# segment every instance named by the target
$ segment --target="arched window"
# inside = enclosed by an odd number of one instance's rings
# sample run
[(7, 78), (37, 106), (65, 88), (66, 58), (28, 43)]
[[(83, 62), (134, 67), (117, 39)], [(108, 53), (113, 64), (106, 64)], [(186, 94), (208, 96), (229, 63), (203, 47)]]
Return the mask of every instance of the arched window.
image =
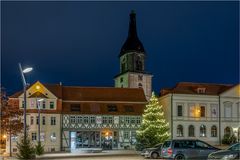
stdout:
[(189, 137), (194, 137), (195, 135), (194, 130), (194, 126), (192, 125), (189, 126), (189, 132), (188, 130), (189, 134)]
[(140, 82), (138, 85), (139, 88), (142, 88), (142, 84)]
[(182, 125), (178, 125), (177, 128), (177, 137), (183, 137), (183, 126)]
[(217, 137), (217, 128), (214, 124), (211, 128), (211, 136), (213, 137)]
[(226, 135), (230, 136), (231, 135), (231, 131), (230, 127), (226, 127), (224, 130), (224, 135)]
[(200, 128), (200, 136), (202, 137), (206, 137), (206, 126), (205, 125), (201, 125)]
[(136, 70), (141, 71), (143, 70), (142, 63), (140, 56), (137, 56), (136, 61)]

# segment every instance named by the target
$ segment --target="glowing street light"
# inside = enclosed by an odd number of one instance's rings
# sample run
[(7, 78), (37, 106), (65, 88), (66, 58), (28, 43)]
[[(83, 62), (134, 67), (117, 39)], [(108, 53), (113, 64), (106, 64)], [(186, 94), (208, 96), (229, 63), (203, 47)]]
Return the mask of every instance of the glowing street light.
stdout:
[(21, 72), (26, 73), (30, 72), (34, 69), (31, 67), (27, 67), (29, 68), (26, 68)]

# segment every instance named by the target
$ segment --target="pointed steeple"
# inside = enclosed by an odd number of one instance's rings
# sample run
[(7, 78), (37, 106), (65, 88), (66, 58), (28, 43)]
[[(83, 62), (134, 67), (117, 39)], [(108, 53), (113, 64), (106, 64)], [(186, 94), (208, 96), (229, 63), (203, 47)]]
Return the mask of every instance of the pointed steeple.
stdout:
[(130, 52), (132, 51), (144, 53), (145, 51), (143, 46), (137, 35), (136, 19), (136, 15), (135, 11), (131, 11), (130, 16), (129, 26), (129, 30), (127, 39), (122, 47), (120, 52), (119, 57), (130, 51)]

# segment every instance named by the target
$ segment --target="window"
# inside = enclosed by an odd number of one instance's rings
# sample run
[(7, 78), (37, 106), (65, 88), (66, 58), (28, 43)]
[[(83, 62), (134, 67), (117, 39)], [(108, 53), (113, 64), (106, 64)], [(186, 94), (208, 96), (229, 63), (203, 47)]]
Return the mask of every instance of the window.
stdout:
[(226, 127), (224, 130), (224, 135), (229, 135), (230, 136), (231, 135), (231, 131), (230, 127)]
[(211, 136), (213, 137), (217, 137), (217, 127), (215, 125), (211, 127)]
[(206, 149), (213, 148), (211, 146), (201, 141), (196, 141), (196, 148)]
[(24, 101), (22, 101), (22, 108), (24, 108)]
[(56, 117), (51, 117), (51, 125), (56, 125)]
[(91, 124), (95, 124), (96, 122), (96, 118), (92, 116), (91, 118), (90, 116), (90, 122)]
[(42, 125), (45, 125), (46, 121), (45, 120), (45, 116), (43, 116), (42, 119)]
[(32, 139), (33, 141), (37, 140), (37, 134), (36, 133), (32, 133)]
[(136, 118), (136, 123), (139, 124), (141, 123), (141, 118), (139, 117)]
[(191, 125), (189, 127), (189, 137), (194, 137), (195, 135), (194, 131), (194, 127), (195, 126)]
[(135, 61), (136, 65), (136, 70), (138, 71), (142, 71), (143, 69), (143, 67), (142, 62), (140, 57), (139, 55), (136, 59), (136, 63)]
[(70, 123), (76, 123), (76, 122), (75, 119), (76, 121), (75, 116), (70, 116)]
[(124, 131), (124, 139), (129, 139), (129, 132), (128, 131)]
[(177, 108), (177, 115), (179, 116), (183, 116), (183, 109), (182, 105), (178, 105)]
[(133, 106), (124, 106), (125, 110), (125, 112), (134, 112)]
[(118, 110), (116, 105), (108, 105), (108, 112), (117, 112)]
[(206, 88), (197, 88), (197, 92), (198, 94), (202, 94), (206, 93)]
[(200, 115), (201, 117), (205, 117), (205, 106), (201, 106), (200, 109)]
[(178, 125), (177, 128), (177, 137), (183, 137), (183, 126), (182, 125)]
[(113, 117), (108, 117), (108, 123), (111, 124), (113, 123)]
[(107, 117), (105, 116), (103, 116), (103, 121), (102, 119), (103, 124), (107, 124)]
[(120, 82), (123, 82), (123, 77), (121, 77), (120, 80)]
[(88, 124), (89, 122), (89, 120), (87, 116), (83, 117), (83, 120), (85, 124)]
[(201, 125), (200, 128), (200, 136), (202, 137), (206, 137), (206, 126), (205, 125)]
[(174, 144), (174, 148), (195, 148), (195, 144), (194, 141), (186, 141), (182, 140), (180, 141), (176, 141)]
[(70, 106), (70, 110), (74, 112), (80, 112), (80, 104), (71, 104)]
[(33, 125), (34, 123), (34, 117), (32, 115), (30, 118), (30, 124)]
[(36, 117), (36, 125), (38, 125), (39, 121), (39, 117), (37, 115)]
[(50, 102), (50, 109), (54, 109), (54, 102)]
[(45, 109), (46, 107), (46, 103), (43, 99), (42, 104), (42, 108)]
[(130, 124), (130, 117), (125, 117), (125, 124)]
[(135, 117), (131, 117), (131, 124), (135, 124)]
[(56, 134), (57, 133), (53, 132), (50, 137), (50, 138), (52, 142), (55, 141), (56, 141)]
[(142, 83), (139, 83), (138, 86), (140, 88), (142, 88)]
[(143, 75), (138, 75), (138, 81), (142, 81), (143, 79)]
[(224, 117), (227, 118), (231, 118), (232, 114), (232, 102), (224, 102)]
[(84, 123), (82, 122), (83, 120), (81, 116), (77, 116), (77, 123)]

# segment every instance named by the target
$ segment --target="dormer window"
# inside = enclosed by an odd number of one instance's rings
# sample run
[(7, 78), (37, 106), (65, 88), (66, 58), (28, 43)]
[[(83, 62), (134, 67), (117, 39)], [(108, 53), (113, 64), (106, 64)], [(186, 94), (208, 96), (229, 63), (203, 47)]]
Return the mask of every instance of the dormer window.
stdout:
[(206, 88), (197, 88), (197, 92), (198, 94), (202, 94), (206, 93)]

